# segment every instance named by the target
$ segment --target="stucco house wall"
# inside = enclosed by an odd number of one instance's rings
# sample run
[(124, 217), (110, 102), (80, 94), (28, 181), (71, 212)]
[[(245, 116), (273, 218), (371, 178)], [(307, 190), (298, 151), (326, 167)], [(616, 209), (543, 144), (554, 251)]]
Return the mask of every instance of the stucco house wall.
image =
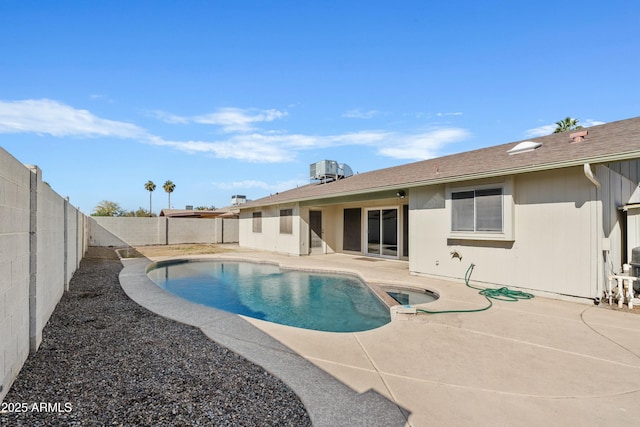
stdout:
[(626, 205), (640, 203), (640, 160), (634, 160), (601, 165), (596, 170), (597, 179), (602, 183), (602, 201), (603, 205), (602, 228), (603, 235), (610, 240), (604, 243), (610, 247), (609, 258), (606, 262), (611, 262), (615, 267), (630, 261), (631, 249), (640, 245), (640, 240), (635, 240), (630, 232), (631, 228), (635, 219), (632, 210), (630, 216), (621, 208)]
[[(599, 189), (586, 177), (584, 167), (575, 167), (411, 188), (405, 200), (386, 196), (381, 199), (357, 197), (355, 202), (345, 198), (314, 200), (284, 205), (255, 207), (240, 212), (240, 244), (245, 247), (294, 255), (309, 255), (309, 211), (321, 210), (324, 245), (324, 253), (343, 252), (344, 208), (362, 208), (361, 237), (361, 251), (345, 251), (366, 255), (366, 213), (369, 208), (398, 208), (400, 229), (409, 220), (409, 257), (398, 257), (409, 260), (409, 271), (414, 274), (459, 280), (463, 279), (470, 263), (474, 263), (473, 281), (490, 285), (517, 287), (536, 291), (540, 294), (564, 295), (585, 298), (594, 298), (603, 290), (607, 275), (620, 272), (620, 267), (625, 260), (623, 220), (619, 207), (640, 198), (639, 181), (640, 161), (636, 160), (592, 166), (593, 170), (601, 185)], [(504, 233), (492, 237), (459, 235), (451, 231), (451, 192), (472, 188), (489, 186), (504, 188)], [(279, 234), (279, 210), (293, 208), (294, 233)], [(262, 212), (262, 226), (260, 234), (252, 232), (253, 212)], [(402, 207), (409, 200), (409, 219), (403, 217)], [(403, 233), (399, 231), (398, 247), (403, 247)]]
[[(517, 287), (552, 295), (599, 299), (609, 275), (621, 272), (630, 255), (629, 242), (638, 242), (637, 205), (640, 201), (640, 117), (592, 127), (576, 132), (549, 135), (531, 140), (509, 143), (373, 171), (327, 182), (315, 182), (257, 200), (241, 208), (240, 246), (298, 255), (317, 254), (318, 250), (309, 251), (309, 243), (319, 246), (318, 238), (310, 239), (310, 218), (318, 219), (313, 211), (322, 211), (322, 253), (343, 252), (408, 260), (409, 270), (414, 274), (462, 280), (470, 264), (474, 264), (473, 280), (489, 285)], [(293, 206), (296, 231), (287, 236), (277, 233), (279, 206)], [(360, 246), (356, 233), (345, 233), (345, 227), (357, 227), (357, 211), (349, 211), (350, 224), (345, 226), (345, 209), (360, 208)], [(264, 217), (260, 233), (253, 232), (251, 215), (261, 211)], [(397, 236), (386, 232), (392, 229), (397, 220)], [(349, 234), (349, 251), (345, 250), (344, 237)], [(368, 223), (379, 229), (368, 235)], [(378, 233), (390, 237), (385, 241), (378, 241)], [(452, 227), (455, 204), (457, 227)], [(368, 217), (372, 209), (382, 211)], [(408, 214), (402, 207), (409, 205)]]
[[(595, 199), (595, 188), (585, 177), (580, 167), (561, 170), (524, 174), (512, 178), (513, 196), (511, 206), (506, 201), (504, 209), (512, 211), (512, 235), (507, 238), (476, 240), (472, 238), (458, 238), (451, 231), (451, 209), (445, 186), (412, 189), (410, 207), (411, 241), (410, 271), (416, 274), (461, 279), (471, 263), (475, 264), (472, 280), (502, 286), (513, 286), (541, 291), (587, 297), (594, 297), (597, 271), (594, 270), (597, 242), (593, 235), (597, 228), (595, 217), (598, 203)], [(501, 185), (504, 179), (452, 184), (451, 187), (481, 185), (489, 183)], [(461, 257), (452, 257), (454, 251)]]
[[(322, 211), (322, 226), (324, 245), (322, 253), (327, 254), (343, 251), (344, 209), (349, 208), (362, 208), (363, 220), (361, 224), (361, 235), (366, 237), (366, 210), (372, 208), (397, 208), (401, 217), (402, 205), (408, 203), (397, 198), (386, 197), (382, 199), (362, 200), (350, 202), (346, 199), (327, 201), (317, 201), (306, 203), (292, 203), (284, 205), (270, 206), (248, 209), (243, 209), (240, 214), (239, 229), (239, 238), (240, 246), (255, 249), (283, 253), (297, 256), (310, 254), (310, 228), (309, 223), (310, 211)], [(283, 234), (279, 232), (280, 222), (280, 209), (293, 209), (293, 234)], [(261, 232), (253, 232), (253, 212), (260, 212), (262, 225)], [(361, 253), (367, 251), (363, 242)], [(402, 237), (400, 232), (399, 245), (402, 245)]]
[[(308, 245), (306, 239), (302, 239), (301, 236), (305, 236), (308, 231), (308, 224), (300, 218), (300, 207), (298, 203), (290, 203), (281, 205), (267, 206), (256, 209), (245, 209), (240, 211), (239, 228), (239, 238), (241, 246), (249, 248), (293, 255), (306, 255), (308, 252)], [(280, 233), (280, 210), (292, 209), (292, 228), (291, 233)], [(254, 221), (259, 221), (253, 217), (253, 213), (261, 213), (260, 224), (261, 222), (261, 232), (254, 232)]]
[[(381, 199), (363, 200), (352, 202), (343, 202), (333, 205), (319, 206), (314, 209), (323, 211), (323, 220), (328, 248), (327, 253), (339, 252), (356, 253), (364, 254), (366, 251), (366, 213), (368, 209), (379, 208), (377, 209), (390, 208), (394, 208), (398, 209), (399, 215), (399, 225), (401, 230), (403, 218), (401, 218), (402, 206), (405, 202), (397, 198), (392, 198), (386, 197)], [(344, 251), (344, 210), (358, 208), (362, 209), (362, 220), (360, 228), (360, 233), (362, 238), (360, 251)], [(402, 233), (398, 233), (398, 243), (401, 248), (402, 245)]]

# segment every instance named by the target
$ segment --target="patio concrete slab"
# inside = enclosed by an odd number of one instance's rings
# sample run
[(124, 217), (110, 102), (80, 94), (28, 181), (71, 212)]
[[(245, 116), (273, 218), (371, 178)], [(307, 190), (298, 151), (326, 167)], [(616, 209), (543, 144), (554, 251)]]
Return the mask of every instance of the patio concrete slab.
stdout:
[[(631, 426), (640, 423), (640, 319), (638, 315), (581, 304), (540, 298), (513, 303), (497, 301), (490, 310), (474, 313), (402, 315), (392, 323), (370, 331), (351, 333), (332, 333), (304, 330), (223, 313), (187, 302), (168, 294), (161, 298), (154, 284), (144, 275), (143, 260), (134, 271), (126, 267), (121, 276), (122, 285), (134, 300), (160, 314), (198, 326), (212, 339), (243, 355), (283, 379), (301, 397), (315, 425), (408, 425), (412, 426), (515, 425), (604, 425)], [(439, 280), (409, 275), (407, 263), (382, 260), (373, 261), (342, 254), (321, 256), (293, 257), (252, 251), (246, 253), (220, 254), (212, 257), (277, 263), (285, 267), (357, 274), (372, 284), (397, 284), (430, 289), (440, 294), (440, 300), (427, 305), (430, 310), (482, 308), (487, 301), (461, 282)]]
[(356, 335), (351, 333), (334, 333), (301, 329), (250, 318), (245, 319), (257, 328), (271, 336), (285, 337), (286, 346), (297, 353), (302, 355), (306, 358), (321, 361), (329, 361), (334, 364), (342, 365), (373, 372), (374, 368), (370, 360), (359, 344)]

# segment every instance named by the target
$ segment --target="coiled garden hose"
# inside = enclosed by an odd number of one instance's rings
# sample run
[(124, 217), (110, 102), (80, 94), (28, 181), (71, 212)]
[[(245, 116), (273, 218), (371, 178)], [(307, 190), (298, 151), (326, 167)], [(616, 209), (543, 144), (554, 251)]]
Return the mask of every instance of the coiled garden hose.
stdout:
[(534, 298), (534, 295), (520, 291), (511, 290), (506, 287), (496, 289), (490, 288), (480, 288), (470, 285), (469, 282), (475, 264), (471, 263), (465, 274), (465, 285), (471, 289), (478, 290), (480, 295), (484, 296), (487, 300), (488, 304), (486, 307), (478, 309), (462, 310), (452, 310), (432, 311), (419, 308), (415, 311), (430, 314), (457, 313), (468, 313), (484, 311), (492, 307), (493, 304), (492, 299), (509, 302), (514, 302), (520, 300), (526, 300)]

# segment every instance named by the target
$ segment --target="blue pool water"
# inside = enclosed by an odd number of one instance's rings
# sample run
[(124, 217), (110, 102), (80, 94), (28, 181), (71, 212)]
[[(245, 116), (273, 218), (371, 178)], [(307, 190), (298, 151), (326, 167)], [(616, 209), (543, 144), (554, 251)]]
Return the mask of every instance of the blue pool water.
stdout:
[(230, 312), (286, 325), (308, 329), (335, 332), (353, 332), (373, 329), (390, 322), (389, 310), (366, 285), (353, 276), (320, 274), (289, 270), (281, 270), (278, 266), (245, 262), (213, 261), (198, 261), (161, 264), (147, 273), (149, 278), (162, 288), (187, 300)]

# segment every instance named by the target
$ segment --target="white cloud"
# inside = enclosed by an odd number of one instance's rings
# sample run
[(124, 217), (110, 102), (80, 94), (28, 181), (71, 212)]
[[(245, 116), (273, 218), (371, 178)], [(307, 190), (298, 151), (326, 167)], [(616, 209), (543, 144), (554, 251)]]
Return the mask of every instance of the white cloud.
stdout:
[(452, 112), (444, 113), (440, 112), (436, 114), (438, 117), (451, 116), (460, 116), (464, 114), (461, 112)]
[(398, 135), (393, 138), (379, 150), (380, 155), (401, 159), (422, 160), (437, 157), (441, 148), (446, 145), (462, 141), (468, 138), (470, 134), (467, 130), (459, 128), (443, 128), (424, 133), (412, 135)]
[(347, 111), (341, 115), (345, 118), (370, 119), (381, 114), (380, 112), (376, 110), (362, 111), (359, 109), (354, 109), (352, 110)]
[(297, 134), (269, 133), (255, 133), (234, 135), (224, 140), (212, 141), (168, 141), (158, 137), (149, 137), (148, 142), (155, 145), (168, 146), (188, 153), (207, 153), (219, 158), (228, 158), (257, 163), (276, 163), (287, 162), (295, 160), (299, 151), (310, 149), (315, 149), (349, 145), (363, 145), (374, 146), (384, 143), (392, 138), (392, 133), (376, 131), (368, 131), (336, 135), (320, 136)]
[(38, 100), (0, 101), (0, 133), (25, 133), (48, 134), (58, 137), (69, 136), (96, 137), (141, 138), (147, 134), (145, 130), (133, 124), (99, 118), (88, 111), (76, 109), (56, 101), (47, 99)]
[(97, 100), (104, 101), (110, 104), (112, 104), (114, 103), (113, 99), (109, 98), (108, 96), (100, 94), (91, 94), (90, 97), (93, 100)]
[(245, 135), (233, 137), (227, 140), (214, 142), (202, 141), (167, 141), (157, 137), (150, 138), (148, 142), (155, 145), (167, 146), (182, 151), (194, 154), (198, 153), (211, 154), (218, 158), (234, 159), (244, 161), (258, 163), (274, 163), (291, 161), (295, 158), (295, 154), (276, 144), (262, 143), (263, 136), (255, 134), (255, 135)]
[(288, 113), (274, 109), (260, 110), (254, 109), (222, 108), (215, 112), (211, 113), (188, 117), (175, 115), (170, 113), (159, 111), (153, 111), (152, 115), (157, 118), (168, 123), (175, 124), (182, 124), (195, 123), (220, 126), (224, 132), (230, 133), (235, 132), (249, 132), (255, 130), (254, 123), (269, 122), (285, 117)]
[(288, 113), (272, 109), (259, 111), (234, 108), (223, 108), (216, 112), (193, 117), (192, 120), (197, 123), (217, 125), (221, 126), (225, 132), (247, 132), (253, 130), (252, 123), (269, 122), (284, 117)]
[(151, 137), (147, 139), (150, 144), (167, 146), (190, 153), (208, 153), (220, 158), (241, 160), (256, 163), (281, 163), (295, 160), (298, 152), (304, 150), (351, 145), (361, 145), (376, 146), (391, 140), (394, 134), (387, 132), (370, 131), (366, 132), (357, 132), (338, 135), (327, 135), (323, 136), (313, 135), (274, 133), (255, 133), (234, 135), (224, 140), (212, 141), (167, 141), (158, 137)]
[(188, 124), (190, 120), (186, 117), (184, 117), (158, 110), (154, 110), (149, 113), (150, 116), (166, 123), (173, 124)]
[(525, 131), (525, 137), (536, 137), (549, 135), (553, 133), (556, 128), (556, 124), (550, 124), (548, 125), (543, 125), (535, 128), (529, 129)]
[(236, 129), (236, 133), (212, 141), (200, 140), (169, 140), (153, 134), (134, 124), (100, 118), (88, 111), (77, 109), (53, 100), (0, 101), (0, 133), (29, 133), (46, 134), (58, 137), (76, 136), (81, 137), (112, 137), (129, 139), (148, 144), (167, 147), (193, 154), (205, 154), (220, 158), (259, 163), (280, 163), (294, 161), (300, 151), (343, 146), (364, 146), (377, 149), (380, 155), (403, 159), (422, 159), (434, 157), (439, 149), (447, 144), (463, 140), (468, 136), (467, 130), (456, 128), (443, 128), (420, 134), (411, 135), (377, 130), (372, 130), (330, 135), (289, 134), (283, 131), (260, 131), (248, 132), (252, 123), (273, 121), (287, 114), (276, 110), (251, 111), (231, 108), (223, 109), (213, 114), (185, 118), (157, 111), (152, 113), (157, 117), (173, 123), (207, 123), (218, 124), (227, 130)]
[[(423, 159), (437, 156), (437, 150), (448, 143), (460, 141), (468, 137), (467, 130), (456, 128), (444, 128), (421, 134), (409, 135), (377, 130), (371, 130), (332, 135), (289, 134), (283, 131), (256, 131), (251, 127), (252, 123), (273, 121), (287, 114), (274, 109), (261, 111), (232, 108), (223, 108), (214, 113), (184, 118), (178, 118), (167, 113), (160, 114), (156, 111), (156, 116), (175, 123), (192, 122), (219, 125), (227, 132), (236, 133), (225, 139), (207, 142), (203, 141), (166, 141), (152, 142), (164, 145), (168, 145), (180, 150), (193, 153), (198, 152), (206, 152), (222, 158), (231, 158), (244, 161), (266, 163), (287, 162), (295, 159), (298, 152), (303, 150), (355, 145), (377, 147), (380, 155), (403, 159)], [(356, 109), (344, 113), (342, 117), (370, 118), (380, 113), (375, 110), (364, 112)], [(440, 113), (440, 115), (460, 115), (463, 113)]]
[[(524, 133), (526, 137), (530, 138), (551, 135), (549, 134), (553, 134), (557, 126), (554, 122), (554, 124), (549, 124), (526, 130)], [(601, 121), (590, 119), (582, 121), (578, 121), (578, 125), (580, 125), (586, 128), (589, 127), (603, 124), (607, 123)]]
[(599, 125), (606, 124), (606, 122), (590, 119), (588, 119), (583, 122), (579, 122), (578, 124), (583, 126), (584, 127), (589, 127)]

